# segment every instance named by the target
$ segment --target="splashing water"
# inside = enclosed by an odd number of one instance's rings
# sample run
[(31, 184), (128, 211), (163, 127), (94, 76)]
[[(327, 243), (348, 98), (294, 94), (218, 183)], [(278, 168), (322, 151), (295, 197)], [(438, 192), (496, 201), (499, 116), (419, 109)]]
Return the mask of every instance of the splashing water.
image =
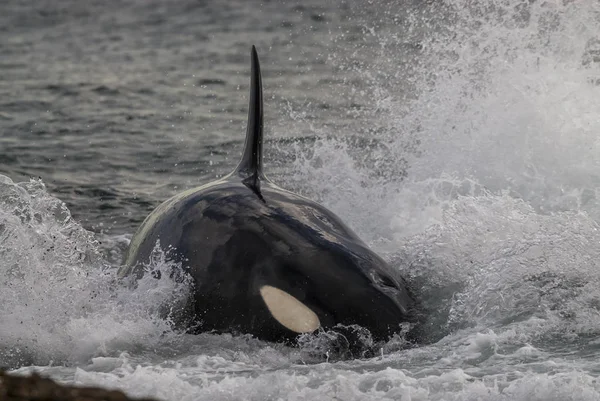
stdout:
[[(149, 346), (161, 340), (161, 332), (170, 332), (170, 325), (159, 315), (159, 306), (165, 302), (174, 303), (173, 293), (184, 297), (186, 286), (165, 280), (143, 279), (134, 292), (117, 281), (114, 270), (103, 261), (97, 242), (92, 235), (74, 221), (64, 203), (48, 194), (39, 180), (16, 184), (6, 177), (0, 175), (0, 253), (2, 261), (0, 302), (3, 306), (0, 315), (1, 360), (5, 365), (42, 364), (84, 361), (95, 354), (102, 353), (111, 348), (129, 348), (142, 345)], [(153, 261), (154, 268), (166, 271), (172, 267), (163, 257)]]

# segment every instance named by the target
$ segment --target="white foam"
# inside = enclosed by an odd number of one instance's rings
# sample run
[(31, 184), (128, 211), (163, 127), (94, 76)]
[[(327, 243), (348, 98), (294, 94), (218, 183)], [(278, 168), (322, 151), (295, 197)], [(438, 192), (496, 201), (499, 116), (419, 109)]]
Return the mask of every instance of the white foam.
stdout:
[[(185, 296), (185, 288), (177, 289), (178, 285), (169, 279), (169, 274), (163, 274), (164, 280), (144, 279), (133, 292), (115, 278), (115, 269), (103, 261), (93, 236), (74, 221), (64, 203), (48, 194), (40, 180), (16, 184), (2, 176), (0, 206), (0, 273), (0, 302), (3, 306), (0, 313), (1, 362), (6, 365), (29, 363), (46, 364), (50, 362), (85, 361), (93, 355), (100, 355), (140, 344), (147, 346), (159, 340), (163, 333), (172, 332), (168, 323), (161, 315), (159, 308), (163, 302), (174, 299), (174, 294)], [(163, 258), (155, 259), (153, 268), (170, 272), (171, 264)]]

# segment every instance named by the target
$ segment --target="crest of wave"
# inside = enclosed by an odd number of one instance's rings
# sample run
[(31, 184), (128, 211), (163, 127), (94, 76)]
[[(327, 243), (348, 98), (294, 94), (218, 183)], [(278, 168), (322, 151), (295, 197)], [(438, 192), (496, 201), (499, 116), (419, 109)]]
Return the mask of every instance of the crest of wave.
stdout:
[[(48, 194), (42, 182), (37, 180), (24, 183), (13, 183), (8, 177), (0, 176), (0, 305), (0, 366), (17, 366), (28, 364), (68, 363), (84, 360), (94, 355), (144, 344), (150, 346), (157, 341), (174, 335), (161, 307), (166, 302), (173, 302), (175, 295), (185, 298), (187, 283), (176, 284), (168, 278), (170, 274), (162, 274), (165, 279), (155, 280), (149, 275), (140, 281), (136, 289), (132, 290), (116, 280), (115, 270), (102, 260), (95, 237), (73, 220), (65, 204)], [(150, 267), (154, 270), (170, 271), (173, 265), (157, 254)]]

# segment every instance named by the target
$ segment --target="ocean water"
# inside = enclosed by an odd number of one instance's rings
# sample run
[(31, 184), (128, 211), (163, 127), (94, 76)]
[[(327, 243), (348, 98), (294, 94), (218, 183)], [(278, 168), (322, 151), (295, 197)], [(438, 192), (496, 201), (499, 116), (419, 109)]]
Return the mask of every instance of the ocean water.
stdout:
[[(6, 0), (0, 3), (0, 365), (22, 373), (37, 371), (63, 382), (123, 389), (130, 395), (180, 400), (600, 400), (600, 48), (600, 2), (564, 0), (331, 1), (327, 2), (147, 0), (61, 1)], [(116, 271), (133, 232), (149, 211), (171, 195), (227, 174), (236, 164), (243, 145), (249, 80), (249, 50), (255, 43), (262, 61), (266, 121), (265, 170), (273, 182), (327, 205), (408, 279), (426, 310), (424, 344), (407, 348), (398, 337), (381, 347), (380, 354), (370, 359), (342, 359), (320, 353), (325, 337), (305, 337), (298, 348), (268, 343), (246, 336), (175, 333), (163, 308), (186, 295), (186, 284), (147, 278), (133, 291), (116, 279)], [(152, 268), (170, 269), (170, 262), (157, 253)]]

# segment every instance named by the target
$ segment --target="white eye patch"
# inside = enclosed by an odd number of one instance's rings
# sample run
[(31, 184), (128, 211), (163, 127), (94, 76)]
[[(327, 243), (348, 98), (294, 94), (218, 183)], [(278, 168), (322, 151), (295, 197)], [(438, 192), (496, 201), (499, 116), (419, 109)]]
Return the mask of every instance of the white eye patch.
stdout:
[(320, 322), (318, 316), (309, 308), (297, 299), (288, 293), (272, 286), (266, 285), (260, 288), (260, 293), (267, 307), (272, 315), (278, 322), (291, 331), (298, 333), (307, 333), (312, 332), (320, 327)]

